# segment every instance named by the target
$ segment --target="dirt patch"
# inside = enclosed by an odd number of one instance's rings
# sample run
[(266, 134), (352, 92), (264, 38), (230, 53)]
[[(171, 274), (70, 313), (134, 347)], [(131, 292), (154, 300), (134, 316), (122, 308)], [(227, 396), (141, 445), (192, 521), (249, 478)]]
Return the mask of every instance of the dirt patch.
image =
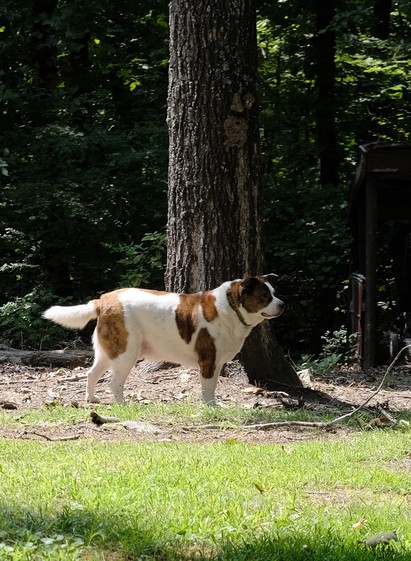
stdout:
[[(177, 427), (158, 427), (155, 431), (131, 430), (119, 424), (105, 424), (99, 427), (90, 421), (88, 413), (93, 407), (84, 403), (86, 368), (76, 368), (72, 370), (35, 367), (5, 363), (0, 365), (0, 405), (5, 409), (7, 415), (22, 417), (29, 410), (46, 406), (51, 407), (57, 403), (68, 407), (85, 408), (85, 420), (72, 425), (63, 423), (56, 426), (17, 428), (6, 425), (0, 427), (0, 438), (31, 438), (42, 440), (90, 438), (104, 440), (144, 440), (197, 442), (236, 441), (285, 444), (296, 441), (317, 438), (327, 439), (340, 438), (350, 434), (348, 429), (336, 428), (329, 432), (321, 429), (291, 428), (272, 428), (267, 430), (245, 429), (238, 430), (213, 428)], [(217, 392), (217, 400), (223, 407), (236, 404), (248, 409), (269, 407), (278, 409), (303, 407), (310, 410), (327, 411), (339, 416), (364, 402), (376, 389), (385, 372), (384, 368), (373, 369), (366, 375), (357, 367), (346, 367), (327, 375), (314, 376), (312, 380), (314, 391), (311, 396), (298, 397), (264, 390), (250, 385), (244, 372), (236, 360), (226, 367), (225, 375), (220, 377)], [(126, 400), (141, 404), (162, 403), (174, 403), (188, 400), (195, 405), (201, 406), (200, 385), (197, 371), (181, 367), (156, 368), (149, 364), (142, 363), (133, 369), (126, 383)], [(411, 407), (411, 366), (405, 365), (393, 370), (385, 386), (369, 405), (387, 401), (393, 415)], [(107, 404), (107, 415), (110, 415), (111, 394), (108, 385), (108, 373), (98, 385), (98, 394), (102, 404)]]

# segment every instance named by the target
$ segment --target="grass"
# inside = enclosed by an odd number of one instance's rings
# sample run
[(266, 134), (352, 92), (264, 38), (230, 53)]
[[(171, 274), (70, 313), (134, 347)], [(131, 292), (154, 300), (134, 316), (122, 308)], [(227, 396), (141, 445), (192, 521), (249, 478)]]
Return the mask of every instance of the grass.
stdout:
[[(185, 426), (195, 426), (213, 423), (219, 424), (223, 428), (235, 428), (250, 424), (292, 420), (325, 420), (333, 418), (332, 414), (327, 415), (323, 413), (316, 415), (312, 412), (304, 409), (292, 411), (283, 409), (265, 408), (248, 409), (236, 406), (224, 408), (212, 408), (195, 405), (186, 402), (178, 404), (120, 404), (114, 404), (110, 406), (95, 406), (94, 409), (104, 415), (114, 416), (122, 420), (138, 419), (163, 426), (179, 428)], [(13, 415), (8, 412), (0, 410), (0, 425), (15, 425), (28, 426), (66, 424), (72, 424), (90, 420), (90, 408), (77, 408), (62, 406), (57, 403), (40, 409), (33, 409)]]
[[(233, 406), (222, 408), (211, 408), (187, 402), (176, 404), (114, 404), (110, 406), (98, 406), (92, 407), (104, 416), (113, 416), (121, 420), (133, 420), (146, 421), (167, 429), (178, 430), (187, 426), (193, 428), (211, 424), (218, 426), (222, 429), (238, 429), (251, 424), (276, 422), (281, 421), (328, 421), (334, 419), (338, 414), (327, 412), (315, 412), (303, 408), (295, 410), (269, 408), (254, 408), (250, 409), (239, 406)], [(31, 409), (14, 413), (5, 411), (0, 409), (0, 426), (10, 426), (23, 429), (51, 427), (61, 425), (72, 425), (90, 421), (90, 409), (64, 406), (57, 402), (38, 409)], [(354, 428), (365, 427), (372, 417), (370, 413), (363, 412), (346, 421), (346, 425)], [(397, 418), (411, 423), (411, 411), (402, 411)]]
[[(411, 432), (388, 430), (365, 432), (335, 442), (315, 440), (286, 445), (251, 445), (232, 440), (207, 445), (164, 442), (110, 443), (87, 440), (72, 442), (48, 442), (0, 440), (0, 561), (155, 561), (170, 561), (198, 559), (221, 561), (324, 561), (328, 560), (351, 561), (378, 559), (403, 561), (411, 559)], [(137, 418), (169, 426), (217, 422), (228, 426), (280, 419), (278, 413), (238, 408), (214, 411), (185, 404), (176, 406), (115, 406), (107, 413), (124, 419)], [(30, 411), (16, 418), (2, 414), (0, 423), (42, 425), (85, 420), (89, 412), (57, 406), (39, 411)], [(384, 531), (397, 531), (399, 541), (386, 548), (366, 549), (361, 539)]]

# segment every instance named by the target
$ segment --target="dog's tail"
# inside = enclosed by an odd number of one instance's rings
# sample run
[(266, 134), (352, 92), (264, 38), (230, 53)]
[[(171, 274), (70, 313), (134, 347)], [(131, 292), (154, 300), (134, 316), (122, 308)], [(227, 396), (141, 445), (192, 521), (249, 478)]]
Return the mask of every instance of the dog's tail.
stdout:
[(95, 301), (91, 300), (88, 304), (73, 306), (54, 306), (50, 308), (43, 313), (43, 317), (65, 327), (73, 329), (82, 329), (89, 321), (98, 317), (98, 310), (95, 305)]

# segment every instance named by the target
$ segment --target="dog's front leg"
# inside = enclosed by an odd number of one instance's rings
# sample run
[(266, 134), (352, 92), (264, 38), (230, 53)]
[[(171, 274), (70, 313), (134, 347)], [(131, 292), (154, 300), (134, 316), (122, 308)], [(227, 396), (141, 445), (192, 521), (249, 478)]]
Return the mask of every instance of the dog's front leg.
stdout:
[(217, 406), (215, 399), (215, 392), (221, 367), (214, 369), (214, 375), (211, 377), (204, 377), (202, 370), (200, 370), (200, 374), (202, 391), (202, 398), (204, 402), (207, 406), (213, 407)]

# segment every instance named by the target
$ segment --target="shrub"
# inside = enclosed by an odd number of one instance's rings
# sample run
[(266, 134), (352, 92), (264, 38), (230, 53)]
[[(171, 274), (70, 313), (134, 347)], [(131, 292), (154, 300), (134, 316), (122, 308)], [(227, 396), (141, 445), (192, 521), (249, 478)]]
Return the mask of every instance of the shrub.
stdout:
[(44, 289), (39, 288), (22, 297), (18, 297), (13, 301), (9, 301), (0, 307), (1, 338), (3, 342), (13, 347), (22, 349), (27, 348), (48, 348), (53, 347), (58, 344), (63, 340), (67, 341), (70, 336), (66, 330), (47, 321), (42, 318), (42, 313), (56, 297)]

